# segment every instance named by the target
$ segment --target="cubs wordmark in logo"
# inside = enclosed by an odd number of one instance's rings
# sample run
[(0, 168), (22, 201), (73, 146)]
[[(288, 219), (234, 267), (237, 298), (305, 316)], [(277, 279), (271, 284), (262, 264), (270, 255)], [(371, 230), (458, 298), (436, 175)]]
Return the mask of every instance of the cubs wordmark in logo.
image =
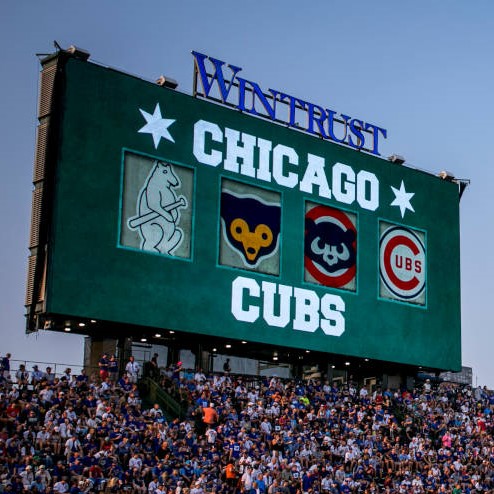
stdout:
[[(357, 234), (355, 226), (349, 214), (326, 206), (319, 205), (308, 210), (305, 216), (305, 236), (304, 249), (306, 276), (306, 281), (314, 281), (325, 286), (354, 290), (356, 273), (356, 240)], [(307, 276), (307, 271), (313, 279)]]
[(270, 204), (253, 195), (240, 195), (224, 190), (221, 194), (221, 214), (223, 229), (223, 236), (232, 249), (240, 256), (245, 266), (249, 268), (255, 268), (262, 260), (275, 254), (278, 248), (281, 219), (281, 207), (276, 204)]
[[(389, 292), (388, 298), (411, 301), (424, 305), (425, 301), (426, 273), (426, 252), (424, 244), (424, 234), (410, 229), (398, 226), (391, 226), (382, 232), (380, 242), (380, 276), (382, 282)], [(381, 289), (381, 295), (385, 295)]]

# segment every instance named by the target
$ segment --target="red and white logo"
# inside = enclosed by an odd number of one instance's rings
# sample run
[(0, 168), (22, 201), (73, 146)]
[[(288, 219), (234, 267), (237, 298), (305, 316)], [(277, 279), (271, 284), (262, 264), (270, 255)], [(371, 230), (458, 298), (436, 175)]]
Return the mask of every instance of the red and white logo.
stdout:
[(356, 272), (356, 260), (357, 254), (356, 250), (357, 232), (350, 215), (343, 212), (326, 206), (318, 205), (306, 212), (305, 223), (304, 253), (306, 274), (310, 274), (316, 282), (325, 286), (349, 289), (354, 289)]
[(426, 284), (426, 253), (424, 244), (418, 234), (412, 230), (405, 228), (396, 226), (392, 226), (384, 231), (381, 236), (380, 245), (380, 274), (382, 282), (395, 298), (407, 300), (417, 299), (424, 291)]

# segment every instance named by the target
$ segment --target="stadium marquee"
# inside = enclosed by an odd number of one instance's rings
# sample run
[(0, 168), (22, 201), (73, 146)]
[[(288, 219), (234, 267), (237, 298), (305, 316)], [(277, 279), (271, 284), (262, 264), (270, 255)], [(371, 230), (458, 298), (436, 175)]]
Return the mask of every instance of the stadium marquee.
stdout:
[[(364, 138), (354, 130), (366, 126), (362, 120), (342, 120), (346, 146), (256, 117), (254, 111), (238, 111), (71, 56), (57, 56), (52, 77), (53, 89), (50, 101), (50, 131), (46, 141), (42, 219), (33, 225), (31, 293), (28, 297), (28, 314), (99, 320), (220, 337), (447, 370), (461, 369), (460, 326), (459, 216), (458, 186), (431, 174), (394, 164), (379, 157), (376, 136), (386, 132), (374, 125), (369, 153), (363, 151)], [(194, 52), (194, 61), (203, 84), (210, 92), (224, 63), (211, 58), (216, 75), (211, 76), (205, 66), (207, 57)], [(327, 129), (329, 112), (313, 107), (309, 128)], [(260, 101), (259, 84), (250, 84)], [(239, 80), (238, 70), (232, 70), (237, 84), (248, 84)]]

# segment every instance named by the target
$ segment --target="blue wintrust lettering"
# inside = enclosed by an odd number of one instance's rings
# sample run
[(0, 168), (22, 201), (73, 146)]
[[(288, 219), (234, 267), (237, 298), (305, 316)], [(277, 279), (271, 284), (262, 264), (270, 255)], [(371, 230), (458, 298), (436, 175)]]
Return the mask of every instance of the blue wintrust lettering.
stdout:
[[(365, 121), (309, 102), (274, 89), (262, 90), (258, 83), (246, 79), (239, 76), (242, 68), (234, 65), (228, 64), (218, 59), (193, 51), (195, 67), (195, 94), (235, 108), (245, 113), (263, 117), (278, 122), (282, 122), (292, 128), (316, 135), (328, 140), (360, 150), (365, 150), (379, 157), (379, 138), (387, 138), (387, 130), (374, 124)], [(197, 86), (202, 86), (202, 92)]]

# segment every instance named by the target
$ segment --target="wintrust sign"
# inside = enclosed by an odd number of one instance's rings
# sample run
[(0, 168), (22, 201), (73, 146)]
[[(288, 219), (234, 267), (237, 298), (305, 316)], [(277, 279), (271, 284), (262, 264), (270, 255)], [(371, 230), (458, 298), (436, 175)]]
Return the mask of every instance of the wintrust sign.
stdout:
[[(256, 82), (248, 80), (239, 76), (242, 68), (222, 61), (197, 52), (192, 51), (195, 61), (195, 94), (235, 108), (245, 113), (264, 117), (276, 122), (281, 122), (292, 128), (306, 132), (340, 144), (344, 144), (358, 150), (362, 149), (380, 157), (379, 148), (379, 138), (387, 138), (387, 130), (369, 122), (317, 105), (274, 89), (263, 90)], [(202, 87), (202, 91), (198, 88), (197, 79)], [(301, 125), (302, 120), (307, 123)]]

